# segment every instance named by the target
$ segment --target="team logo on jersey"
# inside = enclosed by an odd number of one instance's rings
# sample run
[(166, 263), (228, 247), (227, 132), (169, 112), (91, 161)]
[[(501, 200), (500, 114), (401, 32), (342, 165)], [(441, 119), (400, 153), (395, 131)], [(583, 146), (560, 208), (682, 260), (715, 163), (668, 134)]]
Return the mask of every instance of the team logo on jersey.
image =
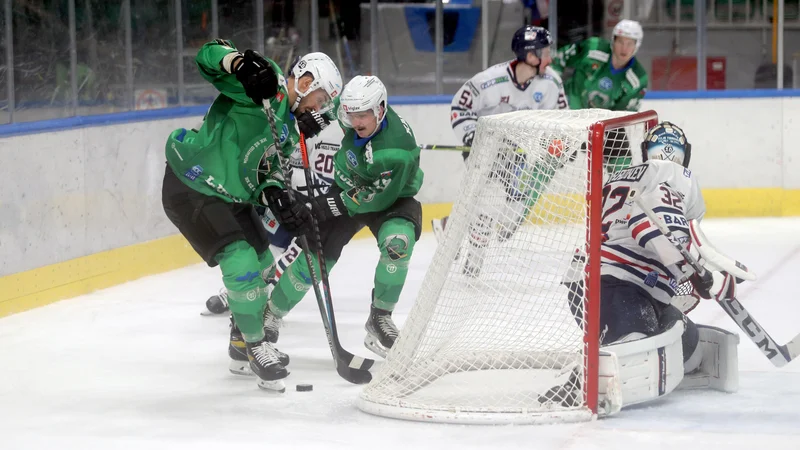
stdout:
[(282, 144), (285, 142), (288, 137), (289, 133), (289, 129), (287, 124), (284, 123), (282, 129), (281, 134), (279, 138), (279, 143)]
[(356, 167), (358, 166), (358, 162), (357, 158), (355, 154), (352, 150), (348, 150), (346, 153), (347, 158), (348, 162), (352, 167)]
[(536, 103), (540, 103), (541, 102), (543, 98), (543, 94), (540, 92), (535, 92), (534, 95), (534, 99)]
[(284, 94), (283, 93), (279, 91), (276, 95), (275, 98), (276, 98), (278, 102), (282, 102), (284, 98)]
[(650, 271), (646, 276), (644, 280), (644, 284), (651, 287), (655, 287), (658, 281), (658, 273), (655, 271)]
[(613, 83), (611, 79), (607, 77), (603, 77), (599, 82), (599, 87), (605, 90), (611, 90), (613, 86)]
[(684, 176), (688, 178), (691, 177), (691, 172), (688, 168), (684, 168), (683, 171)]
[(500, 103), (509, 103), (510, 99), (510, 96), (501, 96), (500, 101)]
[(201, 175), (203, 172), (203, 168), (199, 165), (195, 165), (184, 173), (184, 176), (192, 181), (195, 181), (197, 177)]

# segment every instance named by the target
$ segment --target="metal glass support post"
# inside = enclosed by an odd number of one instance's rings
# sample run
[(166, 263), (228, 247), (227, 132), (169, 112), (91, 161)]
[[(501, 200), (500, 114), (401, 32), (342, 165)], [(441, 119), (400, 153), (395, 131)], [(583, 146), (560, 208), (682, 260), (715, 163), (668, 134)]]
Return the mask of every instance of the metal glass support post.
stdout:
[(255, 39), (256, 43), (256, 49), (260, 54), (264, 55), (265, 46), (264, 13), (264, 5), (262, 0), (254, 0), (255, 7), (256, 25), (256, 35)]
[(70, 46), (70, 92), (70, 102), (73, 116), (77, 115), (78, 99), (77, 66), (77, 49), (76, 26), (75, 0), (68, 0), (68, 19)]
[(185, 89), (184, 76), (184, 60), (183, 62), (184, 54), (182, 23), (182, 0), (174, 0), (176, 35), (177, 70), (178, 82), (178, 105), (183, 107), (184, 101), (184, 93)]
[(12, 0), (5, 0), (4, 8), (5, 24), (5, 52), (7, 71), (7, 81), (6, 85), (9, 117), (9, 123), (14, 123), (15, 99), (14, 66), (13, 35), (13, 31)]
[(552, 39), (556, 47), (558, 47), (558, 25), (557, 20), (558, 16), (557, 9), (558, 0), (550, 0), (548, 10), (548, 15), (549, 31)]
[(371, 61), (371, 76), (378, 76), (379, 63), (378, 38), (379, 33), (378, 26), (379, 15), (378, 8), (378, 0), (370, 0), (370, 39)]
[(784, 0), (778, 0), (777, 31), (777, 89), (784, 89), (784, 8), (785, 4)]
[(443, 0), (436, 0), (435, 21), (435, 53), (436, 58), (435, 69), (435, 84), (436, 94), (441, 95), (443, 92), (442, 82), (443, 74)]
[(220, 37), (219, 34), (219, 21), (218, 4), (218, 0), (211, 0), (211, 31), (212, 35), (211, 38), (215, 39)]
[(312, 0), (311, 3), (311, 52), (319, 52), (319, 8), (318, 1)]
[(482, 53), (482, 70), (488, 69), (489, 61), (489, 4), (488, 0), (482, 0), (481, 12), (482, 16), (481, 21), (481, 31)]
[(123, 16), (125, 39), (126, 90), (126, 103), (129, 110), (135, 110), (134, 91), (133, 66), (132, 45), (132, 34), (131, 11), (131, 0), (123, 0)]
[(707, 70), (706, 65), (707, 61), (706, 52), (707, 21), (706, 16), (706, 2), (702, 1), (695, 1), (695, 16), (697, 19), (698, 24), (697, 35), (697, 60), (696, 64), (697, 68), (697, 91), (706, 91), (706, 74)]

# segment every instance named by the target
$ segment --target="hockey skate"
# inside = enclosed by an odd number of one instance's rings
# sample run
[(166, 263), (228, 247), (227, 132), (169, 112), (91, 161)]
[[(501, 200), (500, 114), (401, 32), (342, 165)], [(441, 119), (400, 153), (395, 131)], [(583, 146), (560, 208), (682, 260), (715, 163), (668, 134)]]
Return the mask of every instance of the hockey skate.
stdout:
[(367, 333), (364, 342), (366, 348), (380, 356), (385, 358), (389, 350), (393, 345), (398, 335), (398, 330), (391, 317), (392, 312), (384, 310), (371, 306), (371, 310), (369, 318), (365, 325), (365, 329)]
[(208, 298), (205, 304), (205, 310), (201, 312), (201, 315), (207, 316), (216, 315), (220, 315), (228, 311), (229, 311), (228, 298), (227, 290), (223, 287), (219, 293)]
[(282, 319), (272, 312), (271, 302), (268, 302), (264, 312), (264, 326), (265, 338), (271, 343), (276, 344), (278, 340), (280, 327), (282, 326)]
[[(249, 376), (253, 375), (247, 355), (246, 344), (239, 329), (235, 324), (231, 316), (231, 328), (228, 352), (231, 360), (229, 364), (229, 371), (234, 374), (238, 375)], [(288, 355), (275, 349), (281, 364), (286, 367), (289, 363), (290, 359)]]
[(265, 338), (261, 341), (253, 343), (245, 343), (245, 345), (251, 371), (257, 376), (257, 383), (260, 388), (274, 393), (281, 393), (285, 392), (285, 385), (283, 380), (287, 377), (289, 373), (279, 359), (279, 352)]

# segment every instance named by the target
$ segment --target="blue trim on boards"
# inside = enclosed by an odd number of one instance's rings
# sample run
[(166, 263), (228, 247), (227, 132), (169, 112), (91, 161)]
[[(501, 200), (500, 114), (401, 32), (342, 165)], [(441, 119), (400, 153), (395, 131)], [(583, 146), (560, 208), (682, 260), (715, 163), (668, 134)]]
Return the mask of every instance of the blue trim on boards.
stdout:
[[(175, 107), (154, 110), (136, 111), (83, 116), (0, 125), (0, 137), (4, 137), (98, 126), (195, 116), (203, 116), (211, 104), (193, 106)], [(763, 89), (761, 90), (720, 90), (698, 91), (650, 91), (645, 95), (645, 100), (730, 99), (737, 98), (763, 98), (800, 97), (800, 89)], [(425, 96), (400, 96), (388, 97), (389, 105), (417, 105), (450, 104), (453, 96), (445, 95), (427, 95)]]

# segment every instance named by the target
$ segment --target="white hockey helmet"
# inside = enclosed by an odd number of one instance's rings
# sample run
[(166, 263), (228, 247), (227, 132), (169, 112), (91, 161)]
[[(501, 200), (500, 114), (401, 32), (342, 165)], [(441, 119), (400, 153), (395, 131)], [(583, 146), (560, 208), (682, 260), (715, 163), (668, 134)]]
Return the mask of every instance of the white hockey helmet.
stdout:
[(613, 29), (612, 38), (614, 38), (618, 36), (633, 39), (637, 42), (636, 43), (634, 54), (639, 51), (643, 38), (643, 30), (639, 22), (625, 19), (618, 22)]
[[(318, 89), (323, 89), (329, 96), (331, 100), (341, 94), (343, 84), (341, 75), (338, 69), (330, 57), (323, 53), (319, 52), (315, 52), (304, 55), (291, 67), (291, 75), (295, 80), (294, 90), (297, 95), (296, 99), (291, 108), (292, 113), (296, 110), (301, 99), (310, 93)], [(307, 74), (313, 75), (313, 80), (308, 89), (304, 92), (300, 92), (298, 87), (300, 78)]]
[(349, 113), (368, 111), (372, 111), (377, 120), (378, 126), (375, 131), (380, 128), (380, 124), (385, 117), (388, 103), (388, 95), (385, 87), (378, 77), (374, 76), (366, 76), (360, 75), (353, 78), (345, 87), (340, 97), (340, 107), (338, 113), (338, 118), (345, 127), (353, 128), (347, 115)]

